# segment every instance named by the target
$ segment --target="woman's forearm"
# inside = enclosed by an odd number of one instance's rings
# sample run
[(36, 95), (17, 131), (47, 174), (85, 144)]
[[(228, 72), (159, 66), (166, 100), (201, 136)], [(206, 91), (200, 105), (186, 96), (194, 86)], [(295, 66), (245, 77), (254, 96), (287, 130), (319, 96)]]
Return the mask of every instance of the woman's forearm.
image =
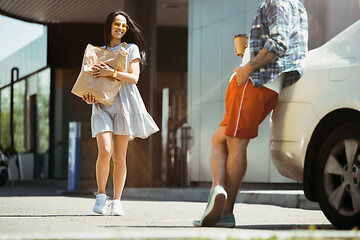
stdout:
[(118, 72), (117, 76), (114, 78), (117, 80), (124, 82), (133, 84), (137, 84), (139, 77), (138, 75), (134, 73)]

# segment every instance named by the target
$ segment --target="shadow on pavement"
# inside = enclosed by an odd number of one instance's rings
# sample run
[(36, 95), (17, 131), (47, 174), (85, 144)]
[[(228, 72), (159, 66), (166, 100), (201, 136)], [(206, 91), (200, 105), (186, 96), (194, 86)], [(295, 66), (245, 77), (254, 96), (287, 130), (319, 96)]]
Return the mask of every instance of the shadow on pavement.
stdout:
[(13, 215), (0, 215), (0, 218), (39, 218), (56, 217), (103, 217), (102, 215), (86, 214), (28, 214), (30, 215), (22, 214), (15, 214)]
[(155, 228), (168, 229), (172, 229), (189, 228), (196, 228), (192, 226), (161, 226), (152, 225), (146, 226), (145, 225), (139, 226), (138, 225), (136, 226), (119, 225), (118, 226), (112, 225), (114, 226), (101, 226), (99, 227), (110, 228), (125, 228), (123, 227), (130, 228), (138, 228), (142, 229), (145, 228), (150, 229)]
[(61, 192), (57, 189), (56, 188), (40, 187), (2, 187), (0, 189), (0, 196), (3, 197), (7, 197), (26, 196), (57, 196), (61, 195)]
[[(276, 225), (239, 225), (235, 226), (235, 229), (254, 230), (305, 230), (309, 230), (313, 228), (317, 230), (336, 230), (336, 229), (333, 225), (329, 224), (319, 225), (310, 225), (306, 224), (302, 225), (283, 225), (280, 224)], [(189, 226), (153, 226), (155, 225), (147, 226), (136, 226), (113, 225), (109, 226), (102, 226), (100, 227), (109, 228), (120, 228), (124, 227), (129, 228), (167, 228), (171, 229), (180, 228), (194, 228), (198, 229), (197, 227)], [(216, 228), (223, 229), (225, 228), (217, 227), (209, 227), (209, 229), (211, 228), (215, 229)], [(202, 228), (206, 230), (207, 227)]]
[(295, 229), (304, 230), (309, 230), (313, 228), (314, 228), (317, 230), (333, 230), (337, 229), (332, 225), (330, 224), (316, 225), (310, 225), (306, 224), (302, 225), (299, 224), (295, 225), (289, 225), (283, 224), (285, 225), (279, 224), (272, 224), (270, 225), (237, 225), (236, 228), (251, 230), (257, 229), (262, 230), (297, 230)]

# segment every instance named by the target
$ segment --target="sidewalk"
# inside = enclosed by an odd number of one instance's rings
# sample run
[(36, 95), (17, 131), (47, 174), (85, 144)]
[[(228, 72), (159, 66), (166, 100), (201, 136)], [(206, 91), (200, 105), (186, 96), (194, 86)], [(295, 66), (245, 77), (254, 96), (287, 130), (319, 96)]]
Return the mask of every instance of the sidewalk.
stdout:
[[(300, 185), (290, 185), (290, 187), (286, 185), (266, 184), (244, 184), (244, 188), (240, 190), (236, 201), (237, 203), (258, 204), (262, 204), (273, 205), (282, 207), (297, 208), (313, 210), (320, 210), (319, 205), (306, 199)], [(202, 202), (206, 202), (209, 194), (209, 188), (205, 187), (187, 187), (181, 188), (177, 187), (169, 188), (131, 188), (125, 187), (123, 194), (123, 199), (131, 200), (170, 201)], [(74, 191), (70, 192), (66, 190), (66, 181), (51, 180), (43, 181), (18, 181), (7, 184), (7, 187), (0, 188), (0, 196), (40, 196), (44, 195), (51, 196), (85, 196), (92, 197), (96, 189), (86, 188), (89, 190)], [(110, 187), (107, 194), (111, 195), (112, 191)], [(288, 188), (284, 191), (282, 188)]]
[[(360, 239), (360, 233), (352, 231), (338, 231), (329, 222), (320, 210), (308, 210), (312, 209), (318, 209), (318, 205), (312, 203), (305, 199), (302, 190), (258, 189), (244, 189), (240, 191), (234, 211), (236, 222), (236, 227), (232, 229), (220, 228), (194, 228), (191, 221), (199, 219), (205, 209), (209, 188), (205, 187), (179, 188), (125, 188), (122, 203), (127, 216), (98, 215), (92, 212), (94, 201), (93, 188), (87, 191), (67, 192), (64, 183), (55, 182), (51, 183), (41, 182), (37, 184), (23, 182), (0, 188), (0, 239), (119, 239), (143, 240), (148, 239), (176, 239), (180, 240), (207, 239), (226, 240), (230, 238), (243, 240), (260, 239), (320, 239), (335, 239), (336, 237), (345, 239)], [(320, 231), (308, 230), (313, 228), (320, 229)], [(244, 187), (252, 187), (248, 185)]]
[[(310, 210), (297, 208), (268, 205), (273, 199), (277, 199), (277, 204), (297, 201), (301, 195), (301, 191), (274, 191), (257, 191), (251, 190), (241, 191), (239, 201), (262, 201), (267, 204), (258, 204), (236, 203), (234, 213), (236, 220), (236, 227), (232, 229), (220, 228), (194, 228), (191, 221), (199, 219), (207, 205), (205, 201), (197, 202), (207, 197), (208, 189), (204, 188), (175, 189), (171, 188), (152, 189), (140, 188), (126, 188), (126, 198), (122, 202), (126, 216), (109, 216), (109, 206), (107, 215), (99, 215), (92, 212), (95, 197), (91, 194), (79, 196), (62, 195), (63, 192), (55, 188), (42, 186), (38, 187), (20, 186), (0, 188), (0, 239), (111, 239), (151, 240), (156, 239), (176, 239), (180, 240), (207, 239), (226, 240), (230, 238), (243, 240), (260, 239), (306, 239), (326, 237), (326, 239), (332, 239), (337, 236), (349, 239), (360, 237), (359, 233), (351, 231), (339, 232), (327, 220), (320, 210)], [(316, 231), (308, 230), (312, 227), (322, 231)], [(182, 198), (175, 200), (165, 200), (173, 198)], [(148, 200), (136, 199), (141, 197)], [(185, 201), (186, 197), (190, 201)], [(283, 198), (288, 200), (283, 202)], [(262, 200), (263, 196), (267, 196)]]
[[(249, 190), (240, 190), (237, 199), (236, 203), (259, 204), (275, 205), (277, 206), (293, 208), (312, 209), (320, 209), (319, 205), (306, 199), (302, 190)], [(179, 201), (202, 202), (206, 202), (209, 194), (209, 188), (124, 188), (124, 198), (131, 199), (161, 201)]]

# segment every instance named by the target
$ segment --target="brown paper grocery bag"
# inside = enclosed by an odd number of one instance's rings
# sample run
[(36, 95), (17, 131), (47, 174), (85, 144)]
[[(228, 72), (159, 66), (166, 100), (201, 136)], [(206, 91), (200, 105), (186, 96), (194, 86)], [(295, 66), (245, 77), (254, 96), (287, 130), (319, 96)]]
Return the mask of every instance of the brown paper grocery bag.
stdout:
[(114, 69), (121, 71), (125, 71), (126, 63), (126, 56), (128, 53), (124, 48), (127, 43), (123, 43), (121, 50), (117, 52), (113, 52), (105, 49), (88, 44), (85, 51), (82, 64), (81, 71), (73, 87), (71, 92), (77, 96), (82, 97), (86, 93), (90, 93), (95, 96), (95, 99), (99, 102), (106, 105), (111, 106), (113, 103), (120, 89), (122, 82), (117, 80), (112, 77), (100, 77), (96, 78), (91, 75), (93, 65), (101, 62), (101, 61), (107, 64)]

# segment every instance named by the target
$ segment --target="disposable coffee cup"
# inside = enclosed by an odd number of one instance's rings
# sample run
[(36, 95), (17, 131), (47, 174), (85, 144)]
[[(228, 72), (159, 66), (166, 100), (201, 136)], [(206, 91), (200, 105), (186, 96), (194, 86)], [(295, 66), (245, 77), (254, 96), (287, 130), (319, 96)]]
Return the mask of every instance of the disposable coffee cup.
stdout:
[(245, 51), (245, 45), (247, 45), (247, 40), (248, 38), (246, 34), (237, 34), (236, 36), (235, 34), (234, 40), (236, 52), (238, 54), (243, 55)]

